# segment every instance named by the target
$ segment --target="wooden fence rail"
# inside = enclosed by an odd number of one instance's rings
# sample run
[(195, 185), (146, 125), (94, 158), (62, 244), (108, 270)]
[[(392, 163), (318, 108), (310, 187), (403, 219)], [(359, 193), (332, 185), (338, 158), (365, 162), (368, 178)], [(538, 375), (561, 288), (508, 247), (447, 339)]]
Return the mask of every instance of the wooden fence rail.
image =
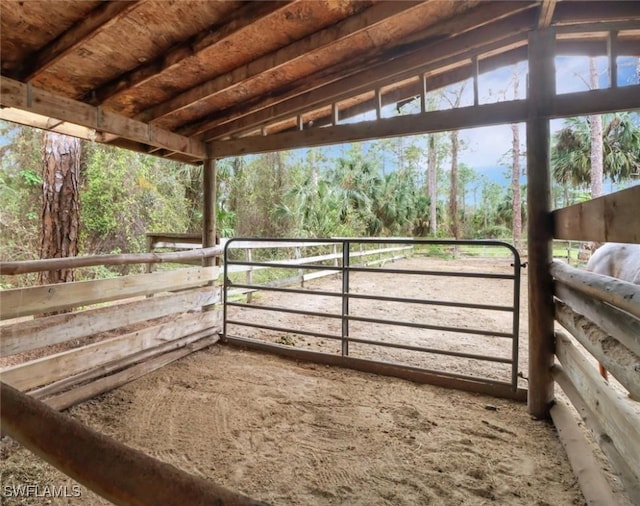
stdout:
[[(576, 341), (560, 331), (555, 334), (555, 354), (559, 363), (552, 367), (553, 378), (559, 384), (596, 436), (600, 445), (622, 478), (627, 493), (633, 502), (640, 502), (640, 416), (633, 400), (640, 401), (640, 286), (623, 281), (577, 269), (555, 260), (549, 268), (554, 279), (555, 318)], [(607, 369), (627, 390), (631, 399), (619, 393), (599, 375), (593, 361), (588, 359), (588, 352)], [(577, 428), (568, 429), (569, 418), (556, 409), (550, 413), (559, 428), (578, 434)]]

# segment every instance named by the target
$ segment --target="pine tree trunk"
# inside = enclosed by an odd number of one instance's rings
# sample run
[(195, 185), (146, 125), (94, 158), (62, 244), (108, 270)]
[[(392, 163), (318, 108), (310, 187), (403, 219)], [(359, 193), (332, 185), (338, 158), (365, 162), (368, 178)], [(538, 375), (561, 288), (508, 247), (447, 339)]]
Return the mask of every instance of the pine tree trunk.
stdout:
[(449, 208), (451, 228), (452, 235), (456, 240), (459, 239), (460, 233), (457, 199), (458, 195), (458, 160), (459, 138), (459, 131), (454, 131), (450, 133), (451, 145), (451, 169), (450, 178), (451, 182), (450, 187), (450, 197)]
[(430, 202), (429, 203), (429, 219), (430, 233), (434, 238), (437, 234), (437, 142), (435, 134), (431, 134), (429, 137), (429, 146), (427, 166), (428, 176), (428, 190)]
[[(590, 141), (591, 151), (590, 155), (591, 173), (591, 197), (594, 198), (601, 196), (603, 193), (603, 156), (602, 117), (599, 115), (589, 116), (590, 131), (591, 143)], [(595, 89), (599, 88), (596, 61), (595, 57), (591, 57), (589, 66), (590, 74), (590, 81), (591, 89)]]
[[(42, 221), (40, 252), (40, 258), (60, 258), (76, 256), (78, 252), (79, 208), (79, 195), (78, 188), (81, 154), (80, 140), (75, 138), (51, 132), (47, 132), (44, 137), (43, 150)], [(44, 272), (39, 275), (40, 284), (49, 284), (73, 281), (74, 277), (73, 270), (65, 270)]]
[[(516, 249), (520, 250), (522, 246), (521, 242), (522, 232), (522, 214), (521, 210), (522, 206), (521, 200), (520, 181), (520, 133), (518, 124), (512, 124), (512, 153), (513, 157), (512, 170), (513, 215), (513, 238)], [(519, 100), (519, 70), (517, 65), (514, 74), (514, 100)]]

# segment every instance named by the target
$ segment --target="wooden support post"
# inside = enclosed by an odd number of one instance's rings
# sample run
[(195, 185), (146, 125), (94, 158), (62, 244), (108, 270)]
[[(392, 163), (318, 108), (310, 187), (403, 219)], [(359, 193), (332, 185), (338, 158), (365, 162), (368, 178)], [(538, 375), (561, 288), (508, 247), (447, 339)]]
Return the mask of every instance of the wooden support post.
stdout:
[(75, 419), (57, 412), (38, 401), (1, 382), (1, 410), (3, 431), (27, 448), (78, 482), (86, 486), (112, 503), (120, 505), (162, 504), (167, 506), (189, 504), (248, 505), (258, 505), (263, 503), (187, 473), (116, 441), (85, 426)]
[[(207, 158), (204, 162), (203, 171), (203, 188), (204, 192), (203, 215), (203, 232), (202, 243), (204, 248), (214, 247), (216, 240), (216, 170), (215, 159), (211, 158)], [(211, 258), (207, 258), (203, 260), (203, 266), (208, 266), (213, 265), (215, 259)]]
[(335, 126), (339, 124), (339, 109), (338, 104), (334, 102), (332, 105), (332, 125)]
[[(249, 264), (246, 274), (246, 282), (249, 286), (253, 284), (253, 266)], [(246, 248), (245, 258), (247, 262), (252, 263), (252, 248)], [(251, 304), (252, 300), (252, 295), (253, 291), (249, 290), (246, 295), (246, 302)]]
[(555, 96), (554, 50), (555, 34), (549, 29), (533, 32), (529, 35), (529, 117), (527, 123), (527, 162), (528, 178), (527, 193), (529, 209), (528, 243), (529, 271), (529, 381), (528, 410), (536, 418), (548, 418), (554, 395), (554, 384), (551, 371), (554, 360), (554, 318), (553, 285), (551, 274), (553, 224), (550, 206), (550, 166), (549, 151), (550, 133), (549, 120), (541, 116), (542, 108)]
[(421, 85), (420, 89), (421, 91), (421, 112), (426, 113), (428, 109), (427, 98), (427, 91), (428, 93), (427, 85), (427, 81), (426, 74), (421, 74), (419, 77)]
[(382, 93), (380, 88), (376, 88), (375, 91), (375, 95), (376, 115), (376, 119), (379, 119), (378, 120), (382, 118)]
[(608, 60), (608, 66), (610, 81), (610, 88), (617, 88), (618, 84), (617, 54), (617, 31), (610, 31), (608, 34), (607, 46)]
[(297, 129), (300, 131), (304, 130), (304, 121), (302, 115), (298, 115), (297, 118)]
[[(216, 163), (214, 158), (210, 157), (204, 160), (203, 171), (203, 191), (204, 195), (203, 208), (203, 233), (202, 242), (203, 248), (208, 248), (216, 246), (216, 218), (217, 200)], [(219, 265), (219, 257), (215, 258), (210, 257), (203, 259), (203, 266)], [(209, 306), (204, 306), (202, 310), (213, 310), (215, 306), (211, 305)], [(212, 281), (209, 285), (213, 291), (215, 281)]]
[(475, 106), (479, 105), (479, 92), (478, 73), (479, 69), (478, 62), (478, 58), (476, 54), (472, 58), (473, 87), (474, 105)]
[[(146, 248), (148, 253), (153, 253), (154, 249), (155, 243), (154, 237), (152, 236), (147, 235), (146, 242), (147, 240), (147, 248)], [(146, 265), (146, 272), (149, 273), (153, 272), (154, 266), (156, 266), (152, 263), (150, 263)]]

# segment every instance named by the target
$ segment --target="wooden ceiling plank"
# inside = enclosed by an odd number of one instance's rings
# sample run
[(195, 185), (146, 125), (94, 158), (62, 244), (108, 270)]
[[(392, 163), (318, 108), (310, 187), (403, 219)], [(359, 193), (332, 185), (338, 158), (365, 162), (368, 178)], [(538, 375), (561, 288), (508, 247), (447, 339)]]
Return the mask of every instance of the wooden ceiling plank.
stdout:
[(230, 88), (245, 86), (247, 80), (268, 71), (273, 71), (285, 65), (294, 63), (296, 60), (308, 58), (311, 53), (343, 39), (348, 38), (366, 30), (398, 14), (422, 6), (416, 2), (384, 2), (375, 5), (361, 13), (350, 17), (343, 21), (310, 35), (274, 52), (263, 56), (251, 62), (228, 73), (193, 88), (163, 103), (149, 109), (137, 116), (141, 120), (152, 121), (193, 105), (209, 98), (220, 92), (229, 92)]
[(203, 51), (223, 42), (230, 36), (239, 32), (249, 26), (277, 13), (290, 6), (291, 0), (275, 2), (252, 2), (233, 12), (233, 17), (223, 26), (217, 29), (211, 28), (175, 45), (164, 54), (127, 72), (87, 94), (87, 98), (96, 105), (123, 94), (178, 66), (184, 59), (195, 56)]
[[(368, 65), (364, 72), (350, 66), (342, 75), (330, 75), (314, 80), (313, 75), (301, 81), (299, 86), (291, 89), (285, 93), (267, 98), (258, 103), (228, 111), (224, 111), (216, 117), (202, 120), (179, 130), (186, 135), (200, 135), (206, 139), (224, 135), (226, 130), (239, 131), (272, 119), (288, 114), (300, 108), (318, 105), (324, 102), (345, 99), (350, 94), (358, 93), (366, 88), (370, 89), (377, 84), (386, 84), (383, 80), (395, 79), (400, 75), (408, 75), (412, 72), (417, 73), (428, 67), (435, 67), (440, 60), (467, 52), (475, 45), (479, 47), (486, 46), (497, 40), (502, 40), (502, 29), (505, 39), (515, 33), (524, 33), (531, 28), (531, 16), (520, 7), (514, 17), (504, 17), (510, 4), (506, 3), (486, 11), (482, 9), (476, 13), (478, 17), (470, 16), (459, 16), (454, 20), (442, 24), (447, 31), (455, 28), (463, 33), (458, 36), (445, 39), (421, 46), (414, 52), (400, 56), (395, 49)], [(503, 17), (496, 28), (492, 26), (484, 26), (489, 12), (494, 17)], [(461, 25), (461, 18), (465, 18), (466, 23), (481, 22), (483, 26), (474, 30), (467, 25)], [(431, 36), (430, 30), (425, 30), (425, 38)], [(429, 66), (424, 62), (436, 62)]]
[(69, 98), (60, 96), (0, 75), (0, 105), (6, 107), (12, 107), (77, 125), (94, 129), (98, 132), (107, 132), (143, 144), (164, 148), (199, 159), (206, 159), (206, 151), (204, 143), (192, 138), (187, 137), (134, 120)]
[(531, 27), (532, 17), (526, 12), (518, 14), (515, 18), (506, 18), (499, 22), (499, 26), (485, 26), (456, 37), (426, 45), (414, 52), (394, 58), (381, 58), (381, 62), (369, 66), (366, 70), (337, 79), (327, 79), (328, 83), (310, 92), (311, 87), (308, 79), (285, 96), (267, 98), (259, 110), (257, 104), (252, 104), (254, 112), (246, 113), (242, 111), (198, 124), (180, 132), (192, 135), (198, 134), (206, 140), (247, 129), (264, 122), (280, 118), (300, 109), (319, 106), (331, 101), (339, 101), (371, 89), (379, 84), (384, 85), (393, 80), (400, 80), (420, 72), (432, 71), (447, 61), (469, 57), (471, 50), (486, 51), (495, 46), (507, 45), (517, 39), (525, 40), (526, 33)]
[(57, 62), (100, 33), (116, 23), (140, 5), (139, 0), (130, 1), (104, 2), (87, 16), (38, 52), (29, 59), (29, 63), (20, 74), (20, 81), (33, 80)]

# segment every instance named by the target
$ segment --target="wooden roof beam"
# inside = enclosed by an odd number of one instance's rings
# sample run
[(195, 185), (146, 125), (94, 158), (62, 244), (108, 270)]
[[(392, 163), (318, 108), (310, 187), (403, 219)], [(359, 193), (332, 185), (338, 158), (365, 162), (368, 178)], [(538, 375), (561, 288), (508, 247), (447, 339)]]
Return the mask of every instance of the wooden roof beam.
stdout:
[(123, 74), (87, 94), (87, 100), (97, 105), (131, 90), (172, 69), (188, 58), (192, 57), (205, 50), (222, 43), (231, 35), (236, 34), (252, 24), (271, 16), (290, 6), (292, 0), (273, 2), (251, 2), (234, 12), (232, 19), (223, 26), (217, 29), (213, 27), (190, 38), (174, 46), (162, 55)]
[[(265, 152), (344, 143), (424, 133), (429, 133), (527, 121), (529, 109), (528, 99), (468, 107), (464, 107), (357, 123), (281, 133), (267, 136), (254, 136), (224, 141), (213, 141), (209, 143), (210, 153), (217, 158)], [(622, 110), (631, 110), (640, 108), (640, 85), (611, 89), (604, 89), (558, 95), (539, 112), (545, 117), (552, 118), (592, 114), (600, 114)]]
[(559, 2), (556, 7), (554, 13), (554, 26), (571, 25), (590, 23), (610, 23), (616, 21), (624, 22), (627, 21), (640, 21), (640, 2), (630, 1), (618, 1), (596, 2), (589, 1), (577, 2)]
[[(478, 60), (478, 65), (480, 74), (508, 65), (514, 64), (527, 59), (528, 49), (525, 45), (509, 51)], [(467, 79), (472, 76), (472, 68), (468, 63), (447, 73), (436, 74), (425, 78), (427, 91), (436, 90), (457, 82)], [(382, 94), (382, 106), (386, 106), (415, 98), (419, 99), (423, 85), (422, 81), (417, 79)], [(345, 120), (365, 113), (374, 109), (375, 105), (373, 100), (366, 100), (358, 104), (344, 108), (340, 108), (339, 115), (339, 120)], [(314, 114), (310, 111), (310, 116), (313, 121), (313, 128), (322, 127), (333, 124), (333, 117), (329, 115)]]
[(288, 132), (265, 136), (253, 136), (224, 141), (213, 141), (209, 143), (211, 154), (216, 158), (266, 152), (344, 143), (432, 132), (438, 132), (498, 124), (511, 123), (523, 121), (527, 116), (527, 101), (511, 101), (505, 102), (423, 113), (409, 116), (402, 116), (358, 123)]
[(556, 5), (556, 0), (543, 0), (540, 9), (540, 13), (538, 23), (538, 29), (548, 28), (551, 24)]
[(94, 129), (98, 135), (103, 131), (135, 142), (157, 147), (184, 154), (199, 160), (206, 158), (206, 147), (201, 141), (187, 137), (150, 125), (65, 97), (54, 94), (15, 80), (0, 76), (0, 107), (12, 108)]
[(274, 71), (286, 64), (291, 64), (297, 60), (308, 58), (310, 54), (339, 40), (346, 39), (370, 28), (402, 12), (420, 7), (421, 3), (413, 2), (382, 2), (323, 30), (314, 33), (274, 52), (268, 54), (230, 72), (193, 88), (138, 115), (137, 118), (144, 121), (156, 120), (180, 110), (196, 106), (200, 102), (208, 99), (222, 92), (227, 93), (235, 87), (242, 87), (250, 79), (265, 72)]
[(278, 97), (270, 97), (258, 104), (251, 104), (248, 112), (245, 108), (226, 112), (215, 119), (208, 119), (181, 130), (183, 134), (193, 135), (199, 134), (203, 139), (207, 140), (244, 130), (271, 120), (282, 118), (300, 110), (329, 104), (370, 90), (378, 84), (383, 85), (415, 75), (419, 72), (431, 71), (445, 64), (468, 57), (472, 47), (479, 53), (505, 45), (513, 44), (515, 39), (526, 41), (526, 33), (531, 29), (533, 20), (529, 12), (520, 12), (514, 16), (504, 18), (495, 25), (486, 26), (466, 32), (462, 35), (425, 45), (411, 53), (393, 58), (383, 56), (368, 66), (367, 70), (336, 77), (327, 76), (314, 86), (313, 79), (307, 78), (297, 87), (285, 94)]
[(34, 55), (28, 59), (28, 63), (18, 75), (19, 79), (24, 81), (33, 80), (65, 56), (69, 54), (85, 43), (116, 23), (140, 5), (139, 0), (130, 1), (104, 2), (92, 11), (88, 15)]

